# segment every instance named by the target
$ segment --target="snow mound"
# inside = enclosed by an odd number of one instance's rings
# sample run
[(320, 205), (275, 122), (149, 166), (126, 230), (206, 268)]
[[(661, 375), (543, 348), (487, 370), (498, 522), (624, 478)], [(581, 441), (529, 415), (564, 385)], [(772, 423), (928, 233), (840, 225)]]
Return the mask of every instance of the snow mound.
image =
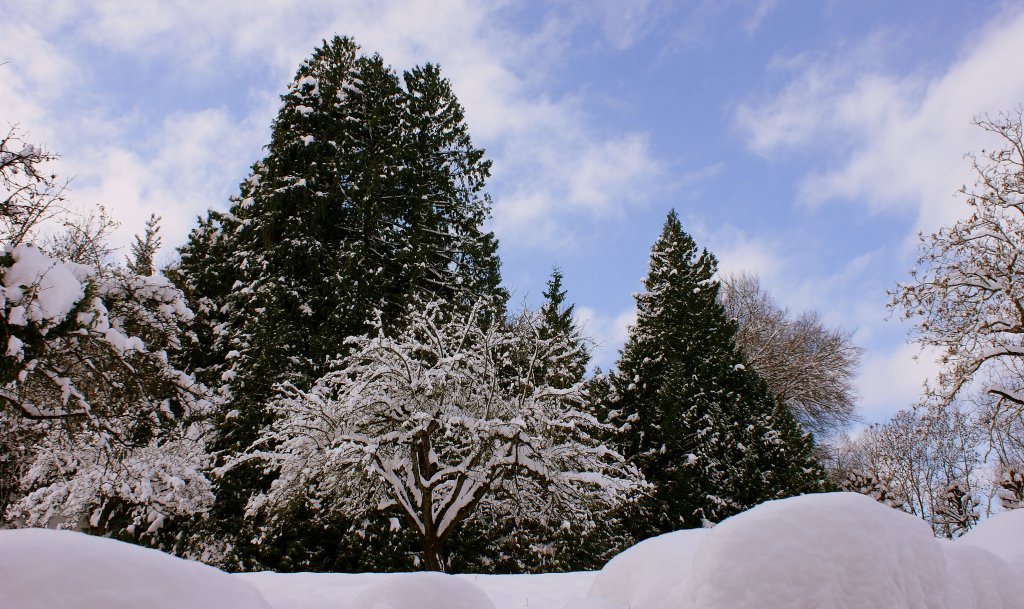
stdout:
[(865, 496), (852, 493), (827, 493), (768, 502), (729, 519), (714, 528), (695, 553), (689, 586), (683, 585), (672, 592), (675, 607), (709, 609), (962, 609), (982, 606), (991, 609), (1014, 609), (1008, 599), (1020, 598), (1021, 588), (1009, 565), (988, 552), (946, 551), (954, 545), (936, 541), (926, 523), (913, 516), (889, 508)]
[(943, 540), (939, 541), (944, 547), (947, 566), (947, 586), (946, 607), (960, 609), (1012, 609), (1021, 606), (1024, 595), (1024, 586), (1021, 582), (1024, 573), (987, 550), (967, 544)]
[(258, 591), (247, 583), (209, 566), (177, 558), (155, 550), (140, 547), (110, 539), (91, 536), (76, 532), (41, 529), (0, 530), (0, 588), (3, 598), (3, 606), (21, 609), (140, 609), (181, 609), (270, 609)]
[(692, 558), (699, 544), (709, 532), (708, 528), (677, 531), (648, 539), (630, 548), (613, 558), (596, 576), (588, 595), (591, 604), (577, 602), (578, 607), (601, 607), (600, 600), (607, 606), (612, 607), (608, 600), (624, 607), (655, 607), (664, 595), (664, 591), (675, 587), (692, 568)]
[(588, 598), (571, 601), (565, 609), (872, 609), (1018, 609), (1024, 594), (1024, 579), (1018, 561), (1024, 558), (1024, 514), (996, 517), (959, 541), (935, 540), (929, 527), (920, 519), (885, 506), (865, 496), (848, 492), (808, 495), (768, 502), (728, 519), (710, 530), (681, 531), (648, 540), (615, 557), (596, 577)]
[(997, 514), (987, 519), (956, 541), (957, 544), (969, 544), (986, 550), (1021, 569), (1024, 569), (1024, 509), (1018, 509)]
[(351, 609), (496, 609), (487, 594), (480, 588), (464, 579), (438, 572), (419, 572), (392, 575), (385, 580), (371, 586), (355, 597), (351, 604)]

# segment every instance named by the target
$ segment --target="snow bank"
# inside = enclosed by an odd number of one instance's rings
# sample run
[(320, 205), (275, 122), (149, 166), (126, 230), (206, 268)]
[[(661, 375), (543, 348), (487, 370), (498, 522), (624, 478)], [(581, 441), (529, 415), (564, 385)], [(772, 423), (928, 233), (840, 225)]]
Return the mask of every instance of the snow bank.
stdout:
[(641, 607), (657, 606), (666, 591), (674, 587), (690, 572), (693, 554), (709, 529), (693, 529), (669, 533), (643, 541), (613, 558), (595, 578), (588, 594), (589, 603), (576, 602), (576, 607), (599, 609), (602, 605), (599, 601), (604, 601), (604, 606)]
[[(329, 573), (320, 574), (308, 573), (285, 574), (263, 572), (233, 575), (255, 586), (275, 609), (352, 609), (354, 600), (369, 589), (386, 587), (396, 578), (402, 578), (404, 574), (367, 573), (359, 574)], [(451, 577), (483, 590), (496, 609), (561, 609), (569, 599), (584, 596), (593, 581), (594, 572), (556, 573), (530, 575), (491, 575), (459, 574)], [(420, 609), (420, 604), (407, 605), (412, 609)]]
[(271, 609), (257, 590), (247, 583), (206, 565), (173, 557), (161, 552), (109, 539), (90, 536), (76, 532), (41, 529), (0, 530), (0, 594), (2, 606), (20, 609), (182, 609)]
[(985, 549), (1024, 571), (1024, 509), (1018, 509), (994, 515), (983, 522), (955, 542), (958, 544), (966, 544)]
[(887, 507), (866, 496), (852, 493), (810, 495), (765, 503), (720, 523), (695, 553), (689, 586), (674, 590), (675, 606), (709, 609), (829, 608), (833, 609), (946, 608), (946, 570), (943, 552), (925, 522)]
[[(626, 606), (639, 609), (1019, 609), (1024, 596), (1023, 571), (980, 546), (996, 545), (979, 526), (978, 544), (934, 540), (930, 528), (920, 519), (887, 507), (861, 494), (833, 493), (804, 496), (766, 503), (728, 519), (706, 533), (692, 532), (692, 537), (667, 535), (639, 545), (616, 558), (596, 577), (589, 602), (569, 603), (573, 609), (600, 609)], [(992, 525), (1000, 539), (1023, 530), (1024, 519)], [(1023, 554), (1021, 535), (1005, 546)]]
[(483, 590), (466, 580), (442, 573), (434, 572), (396, 574), (366, 589), (352, 600), (351, 609), (495, 609), (494, 605)]

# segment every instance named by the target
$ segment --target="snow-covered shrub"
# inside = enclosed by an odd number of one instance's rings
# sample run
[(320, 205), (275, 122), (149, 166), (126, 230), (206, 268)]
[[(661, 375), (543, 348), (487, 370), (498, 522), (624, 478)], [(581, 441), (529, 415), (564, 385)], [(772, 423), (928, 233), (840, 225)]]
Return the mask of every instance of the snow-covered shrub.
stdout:
[(0, 342), (6, 346), (0, 367), (0, 400), (6, 416), (36, 421), (35, 432), (43, 436), (34, 446), (21, 482), (22, 497), (9, 511), (9, 521), (47, 526), (86, 527), (101, 533), (155, 531), (168, 516), (204, 512), (212, 498), (209, 483), (201, 472), (206, 460), (201, 428), (196, 421), (207, 409), (203, 388), (169, 363), (168, 350), (176, 347), (177, 327), (192, 316), (178, 291), (160, 276), (140, 277), (116, 268), (107, 269), (61, 261), (30, 245), (6, 246), (0, 255), (0, 308), (5, 322), (0, 329)]
[(29, 529), (25, 530), (0, 530), (0, 599), (4, 607), (23, 609), (181, 609), (271, 609), (261, 595), (251, 584), (206, 565), (173, 557), (154, 550), (74, 532)]
[(396, 574), (368, 588), (357, 595), (350, 605), (351, 609), (404, 609), (414, 607), (418, 609), (494, 609), (494, 605), (482, 589), (465, 579), (446, 574), (432, 573), (410, 573)]

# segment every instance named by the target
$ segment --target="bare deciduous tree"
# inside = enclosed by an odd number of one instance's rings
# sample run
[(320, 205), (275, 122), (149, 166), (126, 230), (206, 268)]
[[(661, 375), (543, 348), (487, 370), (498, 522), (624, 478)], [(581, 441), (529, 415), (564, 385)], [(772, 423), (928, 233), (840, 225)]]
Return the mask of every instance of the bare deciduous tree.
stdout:
[(951, 406), (937, 415), (909, 410), (900, 411), (884, 424), (871, 425), (852, 438), (844, 437), (833, 443), (830, 467), (834, 479), (839, 481), (863, 479), (871, 483), (858, 486), (842, 485), (845, 489), (869, 494), (893, 507), (918, 516), (930, 523), (936, 535), (951, 537), (961, 535), (977, 521), (976, 509), (985, 493), (981, 483), (982, 457), (978, 449), (983, 439), (980, 426), (971, 414)]
[(736, 341), (751, 366), (765, 379), (776, 398), (787, 405), (804, 428), (820, 436), (830, 435), (845, 428), (855, 420), (855, 394), (852, 382), (863, 349), (853, 344), (851, 332), (826, 327), (818, 313), (811, 311), (796, 315), (776, 304), (755, 276), (742, 274), (723, 278), (720, 298), (727, 311), (738, 323)]
[(922, 236), (920, 253), (909, 282), (899, 285), (891, 294), (891, 306), (916, 323), (914, 341), (940, 350), (942, 368), (934, 384), (928, 387), (924, 402), (933, 410), (942, 410), (954, 402), (975, 399), (991, 433), (991, 441), (1001, 460), (1016, 461), (1024, 450), (1020, 433), (1024, 420), (1024, 143), (1023, 108), (1014, 112), (982, 117), (974, 122), (1001, 141), (997, 150), (984, 150), (973, 160), (978, 183), (959, 191), (970, 213), (967, 217), (928, 236)]

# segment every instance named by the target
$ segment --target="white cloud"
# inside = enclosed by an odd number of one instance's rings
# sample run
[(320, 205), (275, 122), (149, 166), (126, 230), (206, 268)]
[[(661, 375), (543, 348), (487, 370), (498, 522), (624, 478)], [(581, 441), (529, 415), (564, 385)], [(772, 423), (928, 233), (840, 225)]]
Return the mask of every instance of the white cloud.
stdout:
[(614, 366), (617, 360), (619, 351), (623, 345), (628, 335), (629, 327), (635, 323), (637, 316), (635, 306), (632, 305), (616, 314), (610, 315), (603, 315), (593, 308), (585, 306), (576, 306), (575, 311), (575, 320), (584, 335), (594, 340), (595, 344), (592, 353), (591, 366), (599, 366), (605, 371)]
[[(297, 66), (320, 40), (336, 33), (347, 34), (400, 69), (430, 60), (441, 64), (466, 109), (471, 132), (494, 160), (495, 228), (504, 242), (564, 248), (573, 219), (593, 220), (612, 216), (640, 199), (660, 168), (642, 133), (602, 132), (571, 94), (550, 95), (550, 77), (567, 36), (566, 26), (581, 25), (551, 11), (532, 32), (511, 31), (502, 17), (511, 5), (454, 0), (427, 3), (406, 0), (384, 4), (370, 1), (268, 2), (256, 6), (240, 0), (209, 2), (142, 0), (128, 4), (119, 2), (20, 4), (8, 25), (0, 25), (0, 39), (16, 42), (11, 64), (0, 83), (0, 107), (6, 119), (22, 121), (59, 151), (77, 178), (75, 197), (85, 203), (103, 201), (128, 225), (137, 225), (150, 209), (166, 210), (168, 239), (195, 216), (208, 207), (227, 204), (222, 193), (232, 190), (266, 139), (274, 106), (260, 102), (245, 115), (223, 109), (224, 100), (201, 100), (208, 106), (154, 110), (120, 96), (118, 79), (132, 79), (132, 74), (111, 75), (97, 70), (132, 60), (132, 66), (164, 71), (166, 79), (199, 92), (226, 73), (259, 74), (247, 95), (273, 100)], [(644, 23), (645, 6), (636, 5), (609, 38), (626, 45)]]
[(886, 421), (894, 412), (913, 406), (922, 399), (924, 379), (933, 378), (937, 372), (936, 355), (933, 351), (923, 351), (916, 345), (907, 344), (890, 351), (876, 350), (866, 352), (857, 383), (860, 400), (860, 415), (866, 424)]
[(785, 261), (778, 245), (763, 239), (750, 236), (746, 232), (728, 228), (717, 233), (712, 239), (714, 252), (719, 262), (719, 274), (723, 276), (737, 274), (752, 274), (768, 282), (778, 278), (785, 267)]
[(122, 225), (114, 236), (119, 243), (128, 243), (132, 235), (139, 232), (151, 212), (160, 215), (165, 244), (172, 245), (183, 243), (197, 216), (208, 208), (222, 206), (234, 189), (233, 181), (244, 175), (249, 155), (262, 143), (264, 129), (233, 119), (224, 109), (209, 109), (188, 113), (168, 115), (159, 127), (141, 141), (134, 142), (112, 141), (82, 148), (80, 155), (68, 160), (66, 167), (74, 178), (72, 200), (78, 205), (105, 205)]
[(798, 60), (799, 74), (774, 97), (764, 102), (739, 106), (736, 116), (737, 125), (748, 133), (750, 149), (765, 155), (798, 148), (824, 152), (830, 168), (806, 175), (801, 188), (802, 199), (812, 203), (840, 199), (866, 204), (873, 211), (893, 209), (915, 212), (918, 221), (915, 230), (930, 230), (955, 218), (962, 211), (953, 196), (958, 187), (974, 180), (964, 154), (979, 150), (986, 136), (970, 123), (975, 116), (1013, 109), (1024, 101), (1024, 11), (1000, 16), (974, 35), (953, 64), (936, 77), (887, 74), (877, 69), (878, 41), (871, 38), (860, 49), (837, 59), (814, 61)]

